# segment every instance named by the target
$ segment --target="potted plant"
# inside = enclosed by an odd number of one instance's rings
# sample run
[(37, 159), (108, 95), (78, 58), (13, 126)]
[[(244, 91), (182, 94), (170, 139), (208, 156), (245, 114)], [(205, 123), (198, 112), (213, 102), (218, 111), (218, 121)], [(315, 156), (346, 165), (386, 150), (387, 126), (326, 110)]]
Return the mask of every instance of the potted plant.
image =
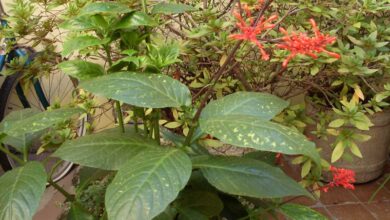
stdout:
[[(60, 27), (68, 31), (68, 36), (62, 45), (61, 56), (69, 58), (58, 65), (59, 69), (80, 81), (75, 97), (85, 93), (87, 98), (94, 96), (102, 96), (114, 101), (118, 124), (114, 128), (65, 141), (52, 156), (83, 166), (75, 193), (64, 191), (44, 170), (41, 163), (19, 158), (21, 166), (0, 177), (0, 186), (14, 185), (10, 191), (5, 187), (0, 187), (0, 198), (4, 198), (0, 204), (0, 218), (13, 219), (32, 219), (47, 182), (66, 197), (69, 208), (66, 214), (69, 218), (80, 217), (87, 219), (205, 219), (226, 217), (232, 219), (281, 214), (296, 218), (310, 216), (314, 219), (324, 219), (322, 215), (307, 207), (283, 199), (288, 196), (304, 196), (313, 197), (313, 193), (336, 186), (353, 188), (353, 174), (336, 168), (330, 168), (334, 174), (345, 173), (344, 177), (323, 185), (320, 181), (322, 162), (316, 147), (297, 130), (271, 120), (288, 106), (288, 102), (271, 94), (257, 91), (235, 91), (223, 90), (218, 96), (214, 94), (214, 88), (224, 74), (235, 75), (232, 71), (246, 55), (236, 54), (254, 45), (263, 60), (268, 62), (276, 43), (281, 51), (274, 61), (286, 60), (278, 67), (285, 72), (288, 62), (293, 62), (298, 54), (324, 53), (325, 57), (338, 55), (325, 49), (335, 38), (320, 32), (314, 20), (305, 21), (305, 26), (312, 25), (315, 31), (312, 37), (302, 34), (309, 41), (320, 42), (315, 47), (296, 49), (293, 44), (297, 42), (302, 45), (292, 32), (283, 30), (274, 34), (285, 37), (281, 39), (260, 39), (276, 31), (281, 22), (273, 12), (278, 10), (271, 6), (272, 1), (264, 0), (251, 5), (238, 4), (234, 16), (238, 24), (232, 27), (233, 33), (223, 34), (232, 47), (227, 48), (208, 84), (192, 92), (173, 67), (186, 60), (180, 54), (182, 45), (174, 38), (167, 40), (158, 30), (164, 22), (163, 16), (179, 14), (175, 19), (190, 12), (208, 13), (217, 18), (220, 13), (214, 11), (201, 1), (194, 5), (170, 3), (148, 4), (148, 1), (74, 1), (66, 7), (60, 1), (51, 6), (65, 7), (64, 20)], [(0, 123), (0, 142), (4, 138), (17, 138), (46, 129), (53, 129), (53, 126), (77, 115), (88, 115), (93, 108), (86, 102), (75, 102), (75, 105), (33, 114), (25, 110), (15, 112)], [(290, 155), (300, 155), (308, 165), (305, 169), (307, 189), (289, 177), (265, 157), (269, 152)], [(212, 137), (224, 143), (243, 148), (252, 148), (255, 152), (242, 157), (212, 155), (201, 146), (201, 139)], [(172, 117), (180, 119), (180, 129), (172, 122), (170, 112), (178, 112)], [(17, 158), (18, 157), (1, 146), (1, 150)], [(170, 130), (161, 130), (160, 123), (167, 126)], [(286, 16), (293, 12), (287, 11)]]
[[(340, 1), (336, 3), (332, 1), (322, 1), (315, 6), (319, 12), (318, 17), (321, 22), (321, 29), (334, 33), (337, 38), (337, 51), (341, 56), (340, 60), (336, 60), (320, 57), (313, 62), (309, 62), (301, 69), (304, 73), (302, 78), (297, 80), (306, 91), (306, 110), (308, 115), (315, 119), (316, 123), (308, 126), (305, 134), (322, 149), (321, 153), (322, 157), (336, 166), (354, 170), (356, 174), (356, 181), (360, 183), (367, 182), (376, 178), (382, 174), (384, 166), (388, 158), (390, 123), (390, 112), (388, 108), (389, 85), (387, 83), (389, 71), (389, 65), (390, 49), (388, 44), (390, 31), (388, 27), (389, 21), (385, 18), (388, 14), (389, 5), (384, 1), (371, 2), (367, 1), (360, 2)], [(288, 68), (290, 72), (297, 71), (293, 64)], [(284, 77), (294, 81), (289, 76)], [(339, 7), (340, 3), (344, 7)]]

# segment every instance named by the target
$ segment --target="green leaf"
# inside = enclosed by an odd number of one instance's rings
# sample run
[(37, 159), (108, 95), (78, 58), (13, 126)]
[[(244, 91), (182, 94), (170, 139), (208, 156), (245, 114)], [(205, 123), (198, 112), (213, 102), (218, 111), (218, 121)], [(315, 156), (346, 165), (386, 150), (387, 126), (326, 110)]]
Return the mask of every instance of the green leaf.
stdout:
[(209, 217), (218, 216), (223, 209), (223, 204), (217, 194), (210, 192), (206, 191), (192, 190), (187, 190), (180, 194), (179, 200), (178, 198), (175, 203), (177, 206), (178, 210), (189, 209), (194, 210), (205, 216)]
[(193, 159), (193, 168), (200, 168), (203, 174), (209, 182), (211, 184), (221, 191), (231, 194), (261, 198), (277, 198), (289, 196), (305, 195), (311, 197), (311, 195), (295, 181), (283, 173), (279, 168), (273, 167), (263, 162), (247, 158), (233, 157), (218, 157), (200, 156)]
[(191, 105), (191, 95), (189, 90), (185, 85), (170, 77), (160, 74), (151, 74), (128, 72), (119, 72), (92, 79), (81, 83), (79, 86), (95, 94), (114, 99), (133, 105), (140, 107), (153, 108), (178, 107)]
[(335, 148), (332, 153), (331, 158), (331, 162), (333, 163), (340, 159), (344, 152), (345, 148), (345, 146), (343, 142), (341, 141), (339, 142), (338, 142)]
[(271, 122), (259, 119), (259, 117), (239, 115), (222, 115), (220, 116), (214, 116), (213, 118), (201, 119), (200, 124), (201, 129), (206, 133), (208, 133), (222, 141), (229, 144), (240, 147), (248, 147), (264, 151), (268, 151), (292, 155), (303, 154), (313, 159), (316, 164), (320, 165), (320, 157), (313, 142), (308, 141), (306, 137), (294, 129)]
[(154, 14), (175, 14), (182, 13), (190, 11), (196, 11), (197, 9), (190, 5), (185, 4), (169, 3), (160, 3), (156, 5), (155, 5), (152, 10), (151, 13)]
[(67, 20), (60, 24), (59, 27), (65, 29), (75, 31), (82, 31), (91, 30), (95, 28), (96, 28), (95, 24), (92, 22), (90, 16), (86, 15), (88, 16), (82, 16)]
[(294, 220), (327, 220), (327, 218), (321, 214), (310, 208), (302, 205), (290, 203), (289, 203), (282, 205), (279, 210), (282, 213), (289, 219)]
[(29, 162), (22, 166), (7, 172), (0, 177), (0, 219), (9, 220), (27, 220), (31, 219), (38, 208), (40, 200), (43, 195), (46, 185), (47, 174), (42, 164), (35, 162)]
[(360, 158), (363, 158), (363, 156), (358, 146), (353, 142), (351, 142), (350, 145), (350, 149), (352, 153), (356, 156)]
[[(24, 149), (30, 147), (34, 140), (36, 140), (41, 134), (41, 132), (36, 132), (32, 133), (28, 133), (16, 136), (12, 136), (4, 134), (3, 138), (0, 142), (6, 145), (9, 145), (21, 152), (24, 152), (23, 148)], [(13, 111), (8, 115), (4, 118), (4, 119), (0, 124), (0, 133), (5, 130), (4, 129), (4, 124), (8, 123), (12, 123), (19, 120), (32, 116), (40, 112), (36, 109), (26, 108), (28, 109), (23, 109), (19, 111)]]
[(269, 120), (279, 113), (288, 106), (288, 102), (270, 94), (265, 93), (249, 92), (236, 92), (236, 93), (229, 95), (215, 101), (213, 101), (206, 106), (202, 113), (201, 118), (203, 119), (212, 118), (215, 116), (246, 115), (259, 117), (264, 120)]
[(253, 151), (255, 152), (251, 152), (244, 155), (245, 158), (249, 158), (257, 160), (259, 160), (268, 164), (272, 166), (275, 166), (276, 164), (276, 153), (272, 152), (264, 151)]
[(308, 175), (310, 171), (311, 167), (312, 163), (311, 165), (311, 160), (308, 160), (303, 164), (301, 172), (301, 176), (302, 178)]
[(58, 67), (65, 73), (71, 76), (80, 80), (85, 80), (104, 75), (105, 74), (105, 70), (104, 69), (101, 65), (81, 60), (74, 60), (70, 61), (65, 61), (59, 64)]
[[(31, 134), (42, 130), (50, 127), (58, 123), (68, 119), (74, 115), (78, 113), (82, 113), (82, 109), (78, 108), (61, 108), (50, 111), (46, 111), (32, 114), (30, 113), (34, 110), (25, 109), (15, 112), (13, 112), (4, 119), (0, 125), (0, 129), (5, 133), (10, 136), (17, 137), (22, 136), (26, 134)], [(27, 116), (21, 118), (19, 116)]]
[(109, 219), (141, 219), (146, 220), (151, 219), (164, 211), (169, 204), (176, 198), (180, 190), (184, 188), (191, 174), (191, 162), (188, 156), (180, 150), (176, 149), (157, 149), (155, 150), (148, 150), (134, 157), (130, 158), (126, 164), (120, 169), (112, 182), (108, 187), (106, 192), (105, 201), (107, 211)]
[(96, 2), (88, 4), (82, 8), (78, 16), (88, 15), (95, 14), (103, 13), (104, 14), (120, 14), (132, 12), (133, 10), (129, 8), (125, 5), (117, 2)]
[(84, 210), (78, 206), (74, 204), (72, 204), (70, 209), (68, 213), (67, 214), (67, 220), (94, 220), (95, 218), (85, 210)]
[(329, 127), (336, 128), (338, 128), (344, 125), (345, 124), (345, 120), (343, 119), (335, 119), (337, 120), (332, 120), (334, 121), (330, 122)]
[(54, 154), (56, 157), (82, 165), (107, 170), (117, 170), (132, 157), (133, 157), (140, 153), (144, 150), (150, 148), (158, 147), (154, 142), (138, 134), (131, 128), (126, 128), (126, 133), (121, 133), (117, 127), (113, 129), (110, 129), (97, 133), (85, 136), (72, 140), (66, 141)]
[(137, 12), (133, 13), (126, 15), (119, 21), (113, 26), (113, 30), (122, 29), (128, 29), (137, 27), (142, 26), (155, 26), (158, 24), (157, 23), (153, 18), (146, 14), (142, 12)]
[(61, 53), (62, 56), (66, 56), (70, 54), (74, 51), (84, 49), (88, 47), (93, 46), (102, 45), (108, 42), (108, 39), (102, 40), (98, 38), (93, 36), (86, 35), (84, 36), (80, 36), (72, 38), (69, 39), (64, 42), (63, 46), (63, 50)]

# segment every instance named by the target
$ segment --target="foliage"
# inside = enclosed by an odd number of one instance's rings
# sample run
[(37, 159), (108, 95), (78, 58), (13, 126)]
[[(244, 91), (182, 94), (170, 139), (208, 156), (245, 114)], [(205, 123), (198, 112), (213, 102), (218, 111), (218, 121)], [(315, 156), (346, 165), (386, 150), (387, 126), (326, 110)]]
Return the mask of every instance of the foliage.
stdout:
[[(322, 168), (328, 168), (315, 147), (301, 132), (305, 124), (310, 122), (299, 107), (288, 107), (289, 103), (278, 96), (286, 99), (304, 91), (309, 91), (313, 103), (332, 107), (337, 116), (321, 122), (318, 134), (333, 134), (339, 137), (333, 161), (338, 160), (346, 148), (359, 157), (355, 141), (365, 141), (367, 137), (341, 129), (346, 123), (366, 131), (371, 125), (365, 113), (377, 111), (387, 105), (388, 87), (382, 92), (369, 92), (375, 79), (383, 79), (388, 70), (388, 39), (384, 16), (387, 5), (383, 3), (338, 1), (346, 7), (340, 7), (331, 1), (323, 1), (314, 5), (309, 1), (242, 1), (241, 8), (233, 5), (233, 1), (222, 1), (214, 4), (210, 1), (183, 1), (179, 4), (168, 2), (124, 0), (119, 1), (65, 0), (28, 2), (21, 0), (15, 2), (8, 30), (20, 41), (28, 39), (35, 46), (45, 46), (54, 42), (62, 42), (58, 48), (51, 46), (45, 51), (52, 58), (62, 56), (60, 65), (41, 65), (48, 73), (57, 68), (79, 81), (79, 86), (74, 92), (77, 105), (34, 114), (29, 110), (13, 113), (2, 122), (0, 131), (1, 141), (6, 144), (11, 136), (24, 142), (16, 147), (24, 154), (31, 136), (60, 126), (64, 121), (77, 120), (73, 115), (87, 116), (95, 108), (93, 99), (97, 96), (112, 100), (116, 106), (117, 127), (60, 143), (53, 156), (87, 167), (91, 180), (80, 175), (75, 197), (65, 192), (70, 208), (67, 214), (70, 220), (82, 216), (86, 219), (207, 219), (223, 217), (234, 219), (280, 213), (294, 219), (307, 215), (320, 219), (321, 215), (308, 208), (284, 202), (283, 198), (289, 196), (313, 196), (309, 191), (319, 189)], [(302, 164), (302, 186), (290, 178), (271, 161), (276, 154), (299, 155), (295, 161)], [(243, 157), (212, 155), (206, 145), (220, 147), (223, 143), (255, 151)], [(34, 66), (15, 61), (10, 69), (24, 71), (34, 77), (41, 77)], [(43, 14), (50, 14), (51, 10), (60, 10), (58, 15), (36, 17), (33, 13), (35, 7), (43, 9)], [(56, 27), (66, 32), (66, 37), (48, 38)], [(28, 21), (35, 21), (39, 28), (22, 30), (21, 25)], [(0, 177), (0, 183), (15, 177), (16, 169)], [(32, 163), (20, 158), (21, 170)], [(337, 39), (337, 48), (328, 45)], [(35, 211), (34, 205), (25, 210)], [(44, 187), (42, 180), (36, 187)], [(0, 207), (1, 214), (8, 207)], [(13, 114), (26, 116), (14, 118)], [(236, 18), (240, 24), (235, 28)], [(345, 21), (338, 24), (334, 20)], [(233, 9), (236, 16), (230, 15)], [(48, 183), (53, 184), (49, 176)]]

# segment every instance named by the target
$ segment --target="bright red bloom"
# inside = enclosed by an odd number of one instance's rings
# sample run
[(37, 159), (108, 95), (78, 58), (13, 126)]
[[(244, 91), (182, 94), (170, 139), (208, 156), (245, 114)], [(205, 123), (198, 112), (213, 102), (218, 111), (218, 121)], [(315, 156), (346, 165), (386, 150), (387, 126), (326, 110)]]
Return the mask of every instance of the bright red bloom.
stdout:
[(271, 22), (277, 19), (277, 15), (273, 15), (266, 19), (262, 16), (259, 21), (255, 26), (255, 22), (254, 19), (251, 15), (251, 12), (247, 4), (242, 4), (242, 8), (244, 9), (246, 16), (249, 21), (250, 22), (246, 22), (244, 18), (242, 17), (240, 13), (234, 11), (233, 14), (239, 22), (235, 25), (241, 30), (241, 34), (234, 34), (230, 35), (230, 39), (231, 38), (239, 40), (245, 40), (249, 41), (253, 43), (259, 48), (262, 55), (262, 59), (264, 60), (268, 60), (269, 56), (264, 49), (264, 47), (262, 43), (257, 39), (257, 35), (258, 35), (267, 29), (273, 28), (276, 26), (273, 24), (271, 24)]
[(313, 28), (313, 31), (315, 35), (314, 37), (309, 37), (306, 33), (302, 33), (296, 34), (298, 33), (292, 32), (291, 34), (287, 32), (284, 28), (280, 28), (280, 31), (285, 35), (283, 38), (284, 43), (277, 44), (277, 47), (290, 51), (290, 55), (285, 59), (283, 63), (283, 67), (287, 67), (289, 61), (299, 54), (311, 56), (312, 58), (316, 59), (317, 57), (316, 53), (324, 52), (331, 56), (336, 58), (340, 58), (339, 54), (328, 51), (325, 49), (328, 44), (332, 44), (336, 41), (336, 37), (330, 37), (332, 36), (322, 34), (319, 30), (314, 20), (310, 18), (310, 22)]
[(341, 168), (337, 168), (332, 166), (330, 168), (330, 172), (331, 172), (333, 176), (333, 180), (326, 185), (322, 187), (321, 188), (322, 191), (327, 192), (330, 188), (342, 186), (343, 187), (346, 189), (349, 189), (354, 190), (355, 188), (353, 184), (355, 181), (355, 175), (354, 171), (346, 169)]

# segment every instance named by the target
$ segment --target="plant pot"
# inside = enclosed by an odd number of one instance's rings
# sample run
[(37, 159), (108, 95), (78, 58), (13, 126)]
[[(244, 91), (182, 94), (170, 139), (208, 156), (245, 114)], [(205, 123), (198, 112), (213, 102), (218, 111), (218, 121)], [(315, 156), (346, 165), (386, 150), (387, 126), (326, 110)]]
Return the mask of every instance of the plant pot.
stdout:
[[(347, 128), (363, 134), (371, 136), (371, 139), (365, 142), (357, 143), (358, 146), (364, 158), (359, 158), (353, 155), (353, 161), (346, 160), (342, 158), (332, 164), (333, 166), (353, 170), (356, 174), (356, 183), (364, 183), (375, 179), (382, 175), (388, 158), (390, 142), (390, 110), (377, 113), (368, 116), (373, 124), (369, 131), (362, 131), (350, 126), (343, 126)], [(330, 163), (333, 149), (332, 144), (337, 139), (333, 136), (328, 136), (327, 141), (323, 138), (318, 138), (311, 132), (316, 130), (316, 125), (308, 125), (305, 131), (306, 136), (312, 140), (316, 145), (318, 147), (322, 148), (321, 156)], [(318, 121), (318, 116), (319, 108), (315, 106), (307, 99), (305, 99), (306, 105), (306, 113), (314, 119)], [(324, 175), (324, 181), (331, 181), (330, 173)], [(331, 114), (332, 112), (331, 108), (325, 111)]]

